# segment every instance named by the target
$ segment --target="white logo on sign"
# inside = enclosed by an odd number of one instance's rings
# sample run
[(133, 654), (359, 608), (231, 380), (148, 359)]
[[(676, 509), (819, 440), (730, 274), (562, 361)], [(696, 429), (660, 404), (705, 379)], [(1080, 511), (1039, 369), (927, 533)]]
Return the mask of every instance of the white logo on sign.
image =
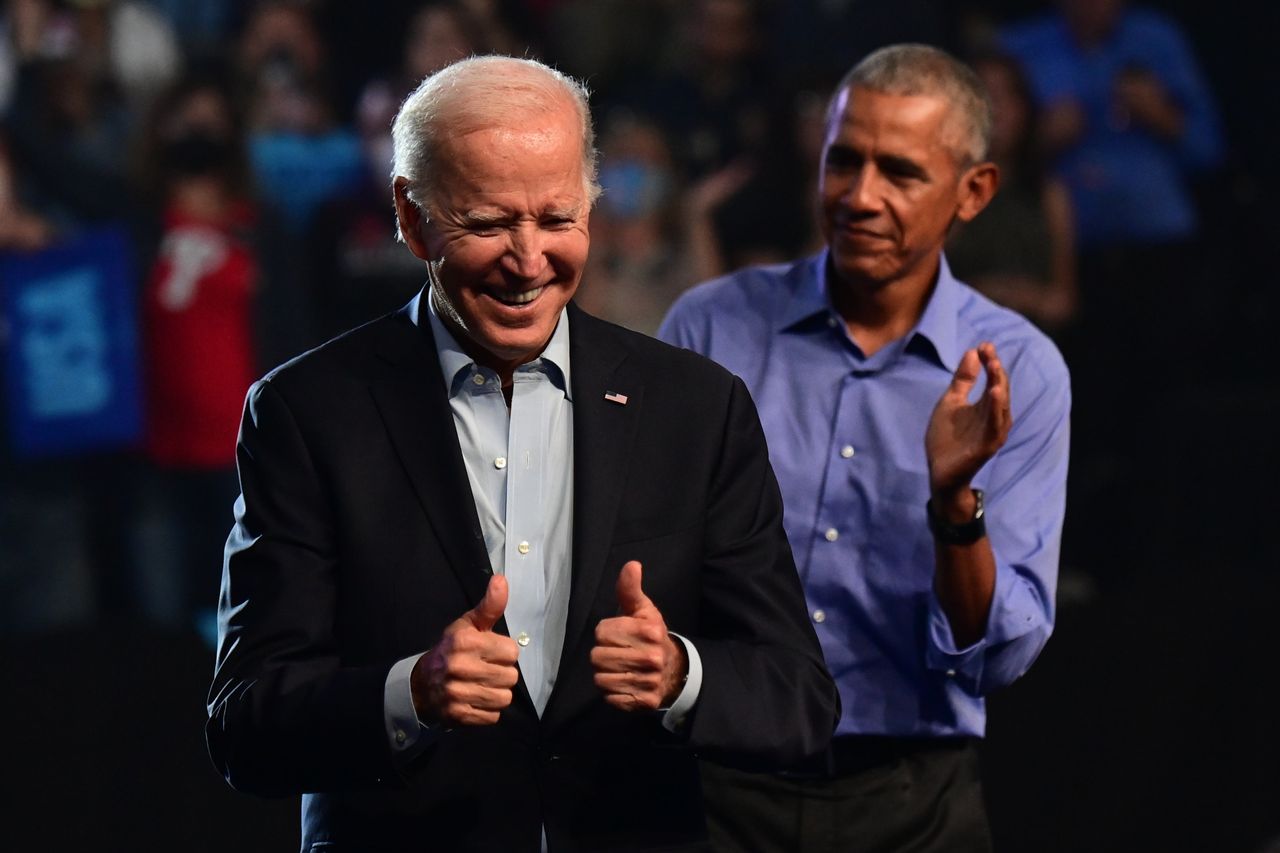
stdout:
[(170, 232), (163, 241), (160, 252), (170, 263), (169, 274), (159, 285), (158, 299), (162, 307), (175, 312), (185, 310), (195, 298), (200, 279), (223, 263), (228, 253), (227, 240), (219, 231), (205, 227), (183, 227)]

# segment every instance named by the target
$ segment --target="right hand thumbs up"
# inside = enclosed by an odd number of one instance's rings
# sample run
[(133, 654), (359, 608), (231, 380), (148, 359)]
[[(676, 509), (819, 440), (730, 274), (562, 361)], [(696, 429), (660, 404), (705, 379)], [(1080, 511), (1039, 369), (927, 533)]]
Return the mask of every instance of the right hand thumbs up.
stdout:
[(508, 586), (505, 576), (495, 574), (490, 579), (484, 598), (462, 618), (469, 620), (475, 629), (479, 631), (491, 631), (494, 625), (504, 614), (508, 598)]
[(494, 575), (490, 579), (485, 596), (477, 605), (447, 627), (437, 645), (419, 658), (411, 674), (411, 688), (415, 707), (421, 719), (441, 722), (445, 725), (486, 725), (496, 723), (502, 710), (512, 702), (512, 689), (518, 681), (517, 661), (519, 648), (512, 638), (491, 631), (504, 612), (508, 598), (508, 585), (504, 576)]

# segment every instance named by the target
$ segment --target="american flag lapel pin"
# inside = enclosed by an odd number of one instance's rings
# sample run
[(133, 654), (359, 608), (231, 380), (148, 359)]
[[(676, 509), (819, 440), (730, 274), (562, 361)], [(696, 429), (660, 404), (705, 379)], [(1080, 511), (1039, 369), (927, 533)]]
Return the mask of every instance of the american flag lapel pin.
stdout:
[(606, 400), (621, 405), (626, 405), (628, 401), (627, 395), (609, 391), (605, 393), (604, 398)]

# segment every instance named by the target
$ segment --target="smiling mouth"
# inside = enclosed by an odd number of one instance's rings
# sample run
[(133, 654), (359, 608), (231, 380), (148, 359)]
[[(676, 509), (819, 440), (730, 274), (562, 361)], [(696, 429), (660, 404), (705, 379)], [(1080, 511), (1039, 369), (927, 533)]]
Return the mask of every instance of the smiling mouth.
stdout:
[(889, 238), (883, 234), (860, 226), (849, 224), (841, 224), (839, 230), (847, 236), (866, 239), (888, 240)]
[(509, 291), (493, 289), (487, 289), (486, 293), (492, 298), (506, 305), (519, 306), (528, 304), (536, 300), (546, 287), (538, 287), (524, 291)]

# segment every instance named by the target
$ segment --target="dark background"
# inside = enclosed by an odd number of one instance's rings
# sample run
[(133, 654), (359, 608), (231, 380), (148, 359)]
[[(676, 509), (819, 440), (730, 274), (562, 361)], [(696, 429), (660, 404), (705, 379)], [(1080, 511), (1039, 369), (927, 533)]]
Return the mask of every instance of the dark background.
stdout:
[[(1157, 459), (1141, 520), (1102, 532), (1115, 543), (1116, 559), (1082, 567), (1097, 583), (1092, 590), (1062, 601), (1055, 635), (1029, 676), (991, 700), (985, 761), (992, 821), (999, 851), (1260, 851), (1280, 849), (1280, 743), (1269, 632), (1279, 581), (1276, 420), (1280, 403), (1272, 376), (1276, 298), (1273, 253), (1280, 231), (1276, 210), (1277, 160), (1272, 151), (1280, 79), (1275, 65), (1275, 13), (1268, 6), (1183, 1), (1154, 4), (1183, 24), (1220, 102), (1230, 152), (1228, 164), (1201, 188), (1212, 274), (1204, 283), (1203, 325), (1167, 363), (1189, 378), (1179, 389), (1154, 402), (1145, 419)], [(0, 637), (4, 788), (10, 850), (287, 850), (297, 845), (297, 801), (261, 801), (234, 793), (218, 778), (205, 753), (202, 728), (213, 655), (194, 632), (168, 632), (109, 614), (95, 625), (64, 633)], [(330, 10), (330, 29), (344, 34), (334, 62), (353, 61), (373, 67), (387, 42), (393, 4), (341, 3)], [(1045, 7), (1043, 3), (994, 0), (977, 5), (1008, 21)], [(499, 819), (505, 790), (495, 778), (494, 819)]]

